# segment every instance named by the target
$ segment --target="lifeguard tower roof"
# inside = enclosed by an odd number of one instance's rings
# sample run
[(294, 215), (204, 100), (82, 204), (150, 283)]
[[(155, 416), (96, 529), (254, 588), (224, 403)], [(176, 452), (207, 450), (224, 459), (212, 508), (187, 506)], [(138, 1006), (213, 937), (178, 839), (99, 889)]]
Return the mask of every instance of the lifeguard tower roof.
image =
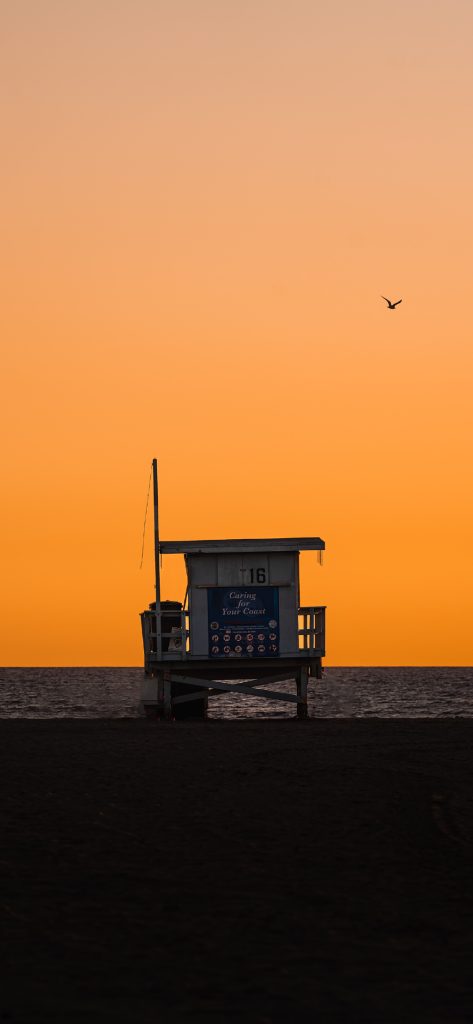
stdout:
[(315, 537), (299, 538), (245, 539), (209, 540), (167, 541), (160, 541), (159, 549), (162, 554), (180, 553), (185, 554), (213, 554), (217, 553), (226, 554), (245, 552), (299, 552), (303, 550), (325, 550), (325, 543), (321, 538)]

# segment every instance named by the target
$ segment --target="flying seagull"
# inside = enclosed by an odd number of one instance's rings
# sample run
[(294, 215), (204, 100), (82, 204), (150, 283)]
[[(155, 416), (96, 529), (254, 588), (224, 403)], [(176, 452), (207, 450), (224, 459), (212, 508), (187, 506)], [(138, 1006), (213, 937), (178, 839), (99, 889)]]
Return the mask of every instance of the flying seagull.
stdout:
[(402, 301), (402, 299), (396, 301), (396, 302), (392, 303), (390, 299), (386, 298), (385, 296), (381, 296), (387, 303), (388, 304), (388, 308), (392, 310), (396, 308), (396, 306), (400, 304)]

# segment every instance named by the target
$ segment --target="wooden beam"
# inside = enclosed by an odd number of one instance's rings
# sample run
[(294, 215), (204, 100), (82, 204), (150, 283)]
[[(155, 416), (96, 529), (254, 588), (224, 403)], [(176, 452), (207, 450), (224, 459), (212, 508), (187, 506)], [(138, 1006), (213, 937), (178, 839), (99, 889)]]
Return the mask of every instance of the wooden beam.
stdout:
[[(231, 684), (208, 680), (208, 685), (201, 691), (199, 691), (199, 697), (206, 693), (213, 690), (225, 693), (241, 693), (264, 697), (268, 699), (278, 700), (293, 703), (298, 703), (299, 699), (296, 695), (266, 690), (260, 690), (253, 686), (248, 686), (246, 683), (242, 684)], [(196, 686), (196, 679), (182, 676), (172, 675), (170, 679), (174, 682), (179, 682), (185, 685), (192, 686)], [(182, 703), (188, 700), (187, 694), (173, 699), (173, 704)], [(200, 686), (204, 685), (206, 681), (202, 679), (198, 681)], [(198, 695), (191, 695), (194, 699), (198, 699)]]
[(296, 678), (296, 669), (292, 675), (290, 671), (283, 674), (279, 673), (279, 674), (270, 675), (255, 679), (245, 680), (245, 684), (249, 686), (260, 685), (264, 686), (271, 683), (283, 682), (293, 680)]
[[(235, 685), (232, 692), (238, 692), (242, 686), (255, 687), (259, 685), (265, 685), (277, 682), (285, 682), (296, 677), (286, 674), (279, 674), (258, 679), (251, 679)], [(217, 697), (224, 695), (225, 691), (216, 690), (213, 681), (209, 681), (211, 689), (200, 690), (195, 693), (187, 695), (182, 695), (173, 699), (173, 703), (184, 703), (196, 700), (201, 700), (209, 696)], [(181, 678), (175, 674), (173, 678), (174, 683)], [(195, 683), (202, 683), (202, 680), (196, 678)], [(289, 698), (293, 697), (290, 693)]]
[[(249, 693), (257, 697), (265, 698), (271, 700), (278, 700), (288, 703), (300, 703), (300, 698), (295, 695), (273, 691), (255, 689), (249, 690), (231, 688), (229, 692), (234, 692)], [(172, 705), (190, 702), (193, 700), (202, 699), (207, 696), (217, 697), (225, 695), (221, 692), (210, 689), (206, 689), (187, 695), (181, 695), (173, 699)]]
[[(277, 674), (248, 679), (243, 676), (238, 677), (238, 684), (244, 685), (252, 687), (259, 685), (266, 685), (279, 682), (295, 681), (299, 670), (299, 665), (297, 668), (286, 670), (286, 672)], [(177, 672), (172, 672), (172, 682), (187, 681), (186, 685), (191, 685), (191, 679), (194, 685), (198, 685), (201, 683), (207, 684), (208, 683), (213, 685), (214, 681), (213, 677), (209, 679), (198, 675), (192, 677), (179, 675)], [(223, 682), (228, 683), (228, 676)]]
[[(295, 678), (295, 674), (301, 664), (324, 656), (324, 649), (316, 648), (312, 652), (300, 650), (296, 652), (281, 654), (275, 658), (268, 658), (264, 657), (252, 659), (210, 658), (190, 655), (187, 651), (185, 669), (193, 672), (197, 681), (201, 672), (206, 679), (210, 675), (215, 678), (244, 678), (247, 672), (249, 676), (260, 668), (260, 663), (266, 663), (266, 667), (261, 672), (261, 679), (266, 672), (272, 671), (279, 665), (278, 673), (283, 678)], [(177, 671), (183, 668), (181, 655), (176, 656), (176, 652), (164, 652), (159, 660), (162, 668), (164, 661), (167, 666), (170, 661), (171, 671)], [(154, 662), (158, 660), (154, 651), (149, 659)], [(155, 635), (152, 631), (150, 635), (153, 639)]]

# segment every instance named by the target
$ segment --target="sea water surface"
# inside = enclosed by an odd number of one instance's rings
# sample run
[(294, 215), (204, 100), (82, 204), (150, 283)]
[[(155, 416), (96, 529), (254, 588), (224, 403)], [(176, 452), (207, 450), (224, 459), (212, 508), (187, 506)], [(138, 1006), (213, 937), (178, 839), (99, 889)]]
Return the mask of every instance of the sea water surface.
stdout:
[[(309, 716), (319, 718), (414, 718), (473, 717), (473, 667), (430, 667), (334, 667), (326, 669), (322, 680), (311, 682), (309, 688)], [(141, 668), (76, 667), (72, 668), (0, 668), (0, 718), (30, 718), (45, 719), (68, 718), (132, 718), (141, 716), (140, 695), (143, 673)], [(209, 719), (257, 718), (289, 718), (295, 715), (295, 705), (234, 694), (209, 698)], [(296, 691), (294, 682), (287, 684), (272, 684), (271, 689)]]

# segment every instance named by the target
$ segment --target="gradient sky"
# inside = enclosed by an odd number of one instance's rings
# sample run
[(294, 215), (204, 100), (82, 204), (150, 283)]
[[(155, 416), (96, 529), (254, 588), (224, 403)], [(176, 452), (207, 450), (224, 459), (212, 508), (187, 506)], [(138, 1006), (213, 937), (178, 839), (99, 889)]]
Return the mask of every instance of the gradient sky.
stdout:
[[(1, 7), (0, 102), (3, 150), (1, 165), (2, 505), (1, 663), (10, 665), (141, 664), (139, 613), (153, 597), (152, 531), (147, 531), (144, 568), (139, 570), (144, 510), (151, 458), (160, 459), (161, 538), (321, 535), (328, 545), (324, 567), (303, 555), (303, 601), (327, 604), (327, 664), (471, 664), (473, 660), (472, 597), (472, 356), (473, 5), (467, 0), (319, 2), (309, 0), (19, 0)], [(164, 559), (162, 597), (183, 598), (184, 582), (180, 560)], [(379, 293), (404, 301), (389, 313)]]

